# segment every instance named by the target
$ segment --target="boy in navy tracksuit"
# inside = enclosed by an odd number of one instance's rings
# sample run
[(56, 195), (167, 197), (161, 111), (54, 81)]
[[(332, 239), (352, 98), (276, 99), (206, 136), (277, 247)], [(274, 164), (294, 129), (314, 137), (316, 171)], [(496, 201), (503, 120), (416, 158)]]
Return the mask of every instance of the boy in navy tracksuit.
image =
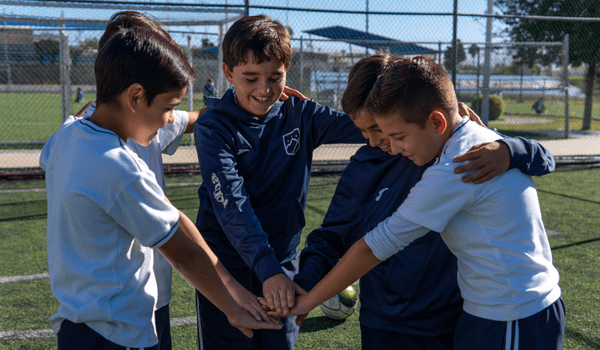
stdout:
[[(360, 317), (362, 341), (362, 349), (390, 349), (402, 344), (402, 349), (452, 349), (456, 323), (463, 303), (457, 284), (457, 264), (455, 256), (451, 253), (436, 232), (430, 232), (380, 264), (360, 279)], [(350, 246), (390, 215), (400, 206), (412, 188), (420, 179), (427, 166), (418, 166), (405, 156), (391, 156), (389, 139), (383, 135), (374, 120), (365, 116), (354, 118), (355, 123), (371, 144), (358, 150), (342, 174), (331, 203), (322, 225), (308, 236), (300, 257), (300, 271), (293, 280), (308, 292), (328, 273)], [(493, 152), (478, 159), (501, 172), (509, 168), (517, 168), (529, 175), (542, 175), (554, 170), (554, 160), (551, 154), (536, 142), (518, 138), (508, 139), (493, 146), (508, 146), (506, 154)], [(394, 59), (388, 56), (375, 56), (365, 62), (362, 68), (372, 70), (373, 74), (364, 74), (358, 77), (350, 75), (349, 84), (361, 86), (343, 97), (342, 106), (349, 115), (360, 115), (367, 94), (382, 69)], [(483, 179), (490, 171), (484, 171), (466, 180)], [(357, 81), (366, 77), (373, 77), (372, 81)], [(495, 162), (493, 154), (498, 154), (500, 162)]]
[[(348, 116), (312, 101), (291, 97), (285, 103), (279, 100), (291, 58), (291, 48), (287, 31), (281, 24), (264, 16), (253, 16), (240, 19), (234, 23), (225, 36), (223, 45), (224, 49), (223, 70), (228, 81), (234, 85), (221, 99), (209, 98), (207, 111), (197, 123), (194, 129), (200, 166), (204, 182), (199, 189), (200, 206), (196, 225), (211, 248), (236, 279), (244, 286), (258, 295), (263, 295), (270, 307), (285, 313), (294, 305), (296, 292), (300, 292), (292, 280), (297, 271), (297, 246), (305, 223), (304, 214), (314, 148), (325, 143), (363, 143), (364, 139)], [(238, 331), (229, 325), (224, 315), (205, 298), (198, 294), (201, 337), (205, 349), (293, 349), (299, 331), (292, 318), (283, 318), (284, 327), (281, 331), (255, 332), (254, 339), (247, 339)]]

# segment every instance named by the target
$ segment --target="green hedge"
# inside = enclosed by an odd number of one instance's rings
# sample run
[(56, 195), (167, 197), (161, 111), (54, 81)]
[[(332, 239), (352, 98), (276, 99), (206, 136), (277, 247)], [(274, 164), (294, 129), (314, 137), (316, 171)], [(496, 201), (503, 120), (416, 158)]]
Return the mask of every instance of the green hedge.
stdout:
[[(502, 115), (505, 109), (505, 102), (502, 97), (495, 95), (489, 95), (489, 120), (495, 120), (499, 119)], [(481, 94), (476, 97), (471, 104), (471, 108), (479, 115), (481, 115), (482, 94)]]

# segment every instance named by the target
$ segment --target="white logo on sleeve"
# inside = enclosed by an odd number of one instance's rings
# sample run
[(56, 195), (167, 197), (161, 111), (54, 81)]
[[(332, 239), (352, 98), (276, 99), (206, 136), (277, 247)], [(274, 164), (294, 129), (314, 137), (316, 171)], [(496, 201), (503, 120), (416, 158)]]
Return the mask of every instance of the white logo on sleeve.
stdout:
[(223, 192), (221, 190), (221, 185), (219, 179), (215, 173), (213, 173), (211, 177), (211, 180), (214, 186), (214, 190), (213, 194), (215, 199), (220, 203), (222, 204), (225, 209), (228, 203), (228, 200), (224, 198)]
[(300, 146), (300, 131), (297, 127), (294, 130), (287, 134), (283, 135), (283, 142), (286, 153), (286, 154), (291, 155), (295, 155), (298, 150)]
[(380, 190), (378, 195), (375, 200), (378, 201), (380, 200), (382, 196), (385, 191), (389, 190), (389, 188), (385, 188), (381, 190)]

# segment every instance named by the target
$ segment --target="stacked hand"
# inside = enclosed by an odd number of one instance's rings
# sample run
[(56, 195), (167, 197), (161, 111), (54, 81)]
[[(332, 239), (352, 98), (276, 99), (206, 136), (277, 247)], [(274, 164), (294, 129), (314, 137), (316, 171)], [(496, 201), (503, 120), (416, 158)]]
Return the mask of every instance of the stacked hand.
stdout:
[(298, 316), (295, 321), (298, 326), (300, 326), (312, 308), (307, 304), (302, 301), (306, 301), (305, 295), (306, 291), (293, 282), (283, 274), (277, 274), (265, 281), (263, 285), (263, 293), (264, 297), (258, 298), (262, 307), (270, 317), (278, 318), (294, 316)]

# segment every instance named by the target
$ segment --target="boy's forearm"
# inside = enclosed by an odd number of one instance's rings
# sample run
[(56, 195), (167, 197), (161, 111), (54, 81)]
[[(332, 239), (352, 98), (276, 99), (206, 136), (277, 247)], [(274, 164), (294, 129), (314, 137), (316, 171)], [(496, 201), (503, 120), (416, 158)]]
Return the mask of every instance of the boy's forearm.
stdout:
[(513, 138), (505, 137), (502, 141), (508, 146), (511, 158), (509, 169), (516, 168), (527, 175), (534, 176), (541, 176), (553, 172), (555, 169), (555, 160), (551, 153), (535, 140), (528, 139), (521, 137), (517, 137)]
[(158, 249), (179, 273), (198, 290), (223, 312), (227, 315), (232, 315), (239, 310), (237, 304), (230, 293), (218, 272), (218, 265), (221, 264), (206, 244), (204, 247), (191, 240), (180, 227), (170, 240)]
[(208, 245), (193, 222), (183, 213), (179, 210), (180, 216), (179, 225), (184, 234), (206, 252), (220, 278), (228, 289), (240, 287), (242, 286), (234, 279)]
[(185, 133), (192, 133), (193, 131), (194, 125), (199, 118), (199, 117), (203, 115), (206, 110), (206, 106), (205, 106), (200, 109), (196, 111), (188, 111), (188, 123), (185, 130)]
[(382, 262), (375, 257), (370, 247), (366, 244), (364, 239), (360, 239), (351, 247), (337, 264), (333, 268), (306, 296), (307, 301), (310, 303), (311, 309), (317, 306), (340, 292), (360, 278), (377, 265)]

